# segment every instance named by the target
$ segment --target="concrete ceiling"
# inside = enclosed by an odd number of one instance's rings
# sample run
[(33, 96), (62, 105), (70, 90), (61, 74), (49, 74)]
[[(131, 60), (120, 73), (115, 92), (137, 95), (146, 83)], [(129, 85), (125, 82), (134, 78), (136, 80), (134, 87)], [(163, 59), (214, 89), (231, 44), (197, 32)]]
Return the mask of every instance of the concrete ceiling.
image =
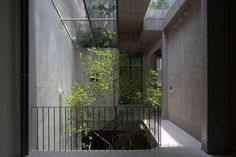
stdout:
[(134, 55), (138, 55), (142, 54), (145, 50), (153, 44), (153, 41), (161, 35), (160, 30), (144, 30), (144, 21), (145, 15), (147, 11), (150, 0), (119, 0), (119, 9), (118, 14), (119, 12), (118, 24), (119, 38), (119, 42), (118, 46), (120, 50), (126, 52), (130, 53)]

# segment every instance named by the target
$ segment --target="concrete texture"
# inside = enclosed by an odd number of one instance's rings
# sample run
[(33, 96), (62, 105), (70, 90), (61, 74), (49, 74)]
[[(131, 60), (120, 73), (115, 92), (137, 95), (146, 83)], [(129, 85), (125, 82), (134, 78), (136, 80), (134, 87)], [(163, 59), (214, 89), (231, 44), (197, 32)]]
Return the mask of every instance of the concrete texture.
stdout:
[(119, 20), (119, 24), (118, 29), (120, 34), (139, 34), (140, 31), (142, 27), (143, 20), (145, 16), (149, 4), (149, 0), (138, 0), (140, 1), (132, 0), (119, 0), (119, 8), (118, 12)]
[(164, 119), (168, 119), (168, 97), (169, 89), (168, 84), (169, 86), (168, 79), (168, 55), (167, 38), (167, 32), (168, 31), (164, 30), (162, 32), (162, 62), (163, 60), (162, 65), (163, 69), (162, 82), (162, 118)]
[(1, 105), (0, 114), (0, 147), (0, 157), (7, 157), (20, 156), (20, 116), (19, 89), (19, 62), (19, 19), (18, 21), (19, 15), (19, 5), (16, 1), (12, 0), (0, 0), (0, 18), (1, 22), (0, 33), (0, 90), (0, 107)]
[(161, 125), (161, 150), (164, 146), (164, 148), (169, 147), (173, 148), (180, 147), (186, 149), (196, 149), (201, 150), (201, 143), (191, 136), (186, 132), (168, 120), (162, 120)]
[(184, 4), (185, 3), (187, 3), (185, 2), (190, 0), (175, 0), (171, 7), (168, 11), (165, 16), (165, 18), (163, 22), (164, 27), (166, 27), (176, 15), (177, 13)]
[[(31, 78), (35, 78), (31, 85), (34, 86), (36, 83), (36, 91), (32, 91), (30, 92), (32, 95), (36, 93), (37, 98), (36, 103), (31, 103), (31, 105), (36, 106), (48, 106), (50, 105), (55, 106), (59, 106), (59, 90), (66, 93), (71, 86), (74, 79), (74, 71), (75, 67), (74, 63), (75, 53), (75, 48), (64, 27), (51, 1), (49, 0), (34, 0), (30, 2), (30, 17), (29, 21), (30, 31), (30, 59), (35, 60), (35, 66), (29, 67), (34, 69), (29, 70), (34, 73), (30, 74)], [(36, 74), (36, 76), (33, 75)]]
[[(29, 102), (30, 106), (60, 106), (64, 105), (64, 97), (67, 92), (71, 87), (72, 84), (75, 80), (75, 47), (72, 42), (55, 9), (51, 0), (30, 0), (29, 3), (29, 48), (29, 93)], [(30, 135), (30, 149), (36, 149), (36, 116), (31, 116), (32, 115), (36, 115), (36, 112), (30, 113)], [(42, 143), (42, 133), (40, 130), (39, 135), (39, 143)], [(38, 120), (39, 128), (42, 127), (42, 118)], [(49, 117), (46, 111), (44, 116), (45, 120)], [(42, 110), (39, 110), (39, 115), (42, 115)], [(44, 127), (46, 131), (48, 127)], [(51, 116), (53, 113), (51, 109)], [(60, 124), (57, 121), (56, 124)], [(45, 121), (45, 126), (47, 124)]]
[[(164, 62), (164, 67), (168, 72), (168, 115), (169, 119), (192, 135), (194, 137), (200, 141), (201, 139), (201, 109), (203, 104), (206, 104), (206, 100), (204, 94), (206, 94), (206, 55), (202, 48), (202, 39), (201, 32), (202, 28), (201, 21), (201, 1), (194, 1), (177, 17), (172, 22), (172, 27), (170, 26), (167, 31), (166, 42), (167, 40), (167, 55), (169, 55), (164, 57), (168, 59), (168, 66), (166, 67)], [(187, 16), (184, 12), (188, 12)], [(164, 53), (166, 52), (164, 49)]]
[(119, 42), (118, 46), (121, 52), (122, 51), (127, 52), (131, 54), (132, 55), (140, 56), (143, 52), (153, 44), (154, 40), (159, 36), (161, 31), (158, 29), (163, 27), (157, 27), (156, 24), (162, 24), (162, 21), (155, 21), (149, 20), (145, 22), (144, 23), (144, 18), (149, 5), (150, 0), (119, 0), (118, 20), (119, 26), (118, 25), (119, 38)]

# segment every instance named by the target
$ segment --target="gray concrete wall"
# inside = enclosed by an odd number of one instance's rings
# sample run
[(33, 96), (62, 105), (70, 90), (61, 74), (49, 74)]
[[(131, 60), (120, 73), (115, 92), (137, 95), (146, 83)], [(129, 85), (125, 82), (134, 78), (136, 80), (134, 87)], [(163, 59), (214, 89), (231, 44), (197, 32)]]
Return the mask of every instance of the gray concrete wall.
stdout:
[[(206, 103), (206, 100), (204, 94), (206, 94), (206, 55), (202, 48), (201, 32), (202, 28), (201, 21), (201, 1), (193, 1), (186, 9), (184, 12), (174, 19), (167, 31), (167, 50), (168, 64), (167, 68), (168, 74), (168, 86), (169, 90), (168, 97), (168, 116), (170, 120), (185, 130), (189, 133), (194, 137), (199, 140), (201, 139), (201, 109), (202, 105)], [(188, 13), (185, 17), (185, 12), (186, 10)]]
[(0, 114), (0, 157), (15, 157), (20, 156), (20, 126), (19, 128), (20, 121), (19, 106), (20, 108), (19, 101), (19, 93), (17, 89), (19, 80), (19, 73), (18, 69), (20, 65), (16, 61), (17, 58), (19, 62), (19, 42), (18, 21), (19, 10), (18, 5), (15, 0), (0, 0), (0, 19), (1, 23), (0, 30), (0, 90), (0, 107), (1, 105)]
[[(64, 96), (71, 87), (72, 84), (75, 80), (75, 47), (72, 42), (51, 1), (52, 0), (30, 0), (29, 3), (29, 62), (29, 91), (29, 98), (30, 106), (55, 106), (64, 105)], [(36, 123), (36, 109), (34, 112), (30, 113), (30, 125), (31, 131), (30, 133), (31, 149), (36, 149)], [(48, 111), (49, 110), (45, 109), (44, 114), (44, 131), (47, 132), (48, 130), (47, 124), (48, 120)], [(42, 149), (42, 131), (39, 131), (39, 149)], [(42, 130), (43, 119), (39, 117), (38, 121), (40, 130)], [(51, 117), (50, 123), (52, 128), (52, 121), (53, 110), (50, 110), (50, 114), (49, 119)], [(45, 148), (48, 148), (47, 141), (47, 133), (45, 133)], [(53, 141), (53, 129), (51, 129), (50, 136), (50, 141)], [(58, 128), (59, 123), (64, 124), (63, 122), (59, 122), (59, 119), (56, 119), (56, 127)], [(42, 115), (42, 109), (39, 109), (39, 115)], [(50, 148), (54, 147), (53, 146), (53, 142), (50, 142)], [(63, 113), (61, 119), (64, 119), (64, 110)], [(56, 139), (56, 142), (58, 142), (59, 134)]]
[[(30, 29), (30, 60), (32, 63), (30, 67), (31, 77), (31, 86), (34, 87), (30, 93), (37, 95), (36, 100), (32, 101), (38, 103), (31, 105), (46, 106), (51, 105), (55, 106), (59, 105), (59, 91), (60, 89), (65, 93), (71, 86), (74, 79), (74, 74), (75, 66), (74, 64), (75, 48), (60, 19), (51, 1), (52, 0), (32, 0), (29, 7), (30, 9), (30, 17), (29, 21)], [(34, 85), (36, 81), (36, 89)]]

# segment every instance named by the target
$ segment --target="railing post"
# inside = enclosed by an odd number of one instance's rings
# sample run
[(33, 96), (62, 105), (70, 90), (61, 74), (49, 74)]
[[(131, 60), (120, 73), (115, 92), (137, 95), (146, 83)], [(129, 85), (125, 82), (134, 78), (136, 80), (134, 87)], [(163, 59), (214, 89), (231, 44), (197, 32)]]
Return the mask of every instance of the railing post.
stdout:
[(78, 122), (78, 114), (77, 116), (78, 112), (78, 107), (76, 107), (76, 117), (75, 115), (76, 119), (76, 122), (75, 120), (76, 124), (75, 129), (76, 127), (75, 131), (76, 135), (75, 133), (76, 137), (76, 144), (75, 142), (76, 146), (76, 150), (78, 150), (78, 131), (77, 133), (78, 127), (77, 128), (78, 123), (77, 120)]
[[(156, 108), (153, 109), (154, 125), (154, 135), (155, 141), (153, 142), (158, 141), (155, 139), (159, 137), (156, 135)], [(159, 140), (159, 139), (158, 138), (158, 140)], [(158, 146), (158, 143), (157, 144)], [(156, 147), (155, 148), (156, 150)]]
[(43, 147), (43, 151), (44, 149), (44, 106), (42, 109), (42, 136), (43, 146), (42, 144)]
[(59, 149), (61, 152), (61, 107), (58, 108), (59, 112), (59, 123), (58, 121), (59, 125)]
[(38, 127), (39, 123), (38, 125), (39, 118), (38, 111), (38, 107), (37, 110), (36, 116), (38, 117), (36, 117), (37, 121), (37, 129), (36, 127), (37, 133), (37, 150), (39, 150), (39, 125)]
[(48, 106), (48, 152), (50, 149), (50, 114), (49, 111), (50, 113), (50, 108)]
[(53, 109), (53, 113), (54, 117), (53, 115), (54, 119), (53, 117), (54, 130), (54, 139), (53, 137), (54, 141), (54, 152), (55, 150), (55, 128), (56, 130), (55, 123), (55, 106)]
[(67, 127), (66, 122), (67, 124), (66, 118), (67, 120), (66, 110), (67, 112), (66, 107), (64, 107), (64, 137), (65, 135), (64, 139), (65, 141), (64, 142), (65, 148), (64, 148), (66, 152), (67, 148), (66, 137), (67, 136), (66, 131)]
[(73, 109), (75, 109), (71, 107), (70, 110), (70, 139), (71, 143), (70, 148), (72, 149), (70, 149), (72, 152), (73, 142), (73, 136), (72, 132), (73, 126), (73, 120), (72, 122), (73, 116)]

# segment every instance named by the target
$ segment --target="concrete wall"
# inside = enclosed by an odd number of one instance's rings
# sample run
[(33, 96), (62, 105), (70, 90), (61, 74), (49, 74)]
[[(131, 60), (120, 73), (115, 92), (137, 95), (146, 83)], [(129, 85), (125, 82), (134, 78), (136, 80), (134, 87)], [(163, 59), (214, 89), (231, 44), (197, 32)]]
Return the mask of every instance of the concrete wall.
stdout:
[(15, 15), (19, 15), (18, 10), (19, 12), (18, 4), (13, 0), (0, 0), (0, 19), (1, 23), (0, 34), (0, 91), (0, 107), (1, 105), (0, 114), (0, 156), (5, 157), (13, 157), (20, 156), (20, 130), (19, 126), (20, 122), (19, 106), (20, 108), (19, 101), (19, 97), (15, 97), (20, 95), (17, 90), (19, 78), (19, 71), (14, 67), (19, 67), (16, 61), (16, 57), (19, 60), (19, 44), (18, 36), (19, 32), (17, 32), (19, 27), (17, 19)]
[[(30, 0), (29, 3), (29, 62), (29, 98), (30, 106), (55, 106), (64, 105), (64, 101), (63, 99), (66, 92), (70, 89), (72, 84), (75, 80), (75, 47), (72, 42), (51, 1), (52, 0)], [(30, 122), (31, 134), (30, 138), (31, 144), (31, 149), (36, 149), (36, 123), (36, 110), (31, 110), (35, 112), (30, 113)], [(48, 112), (45, 108), (44, 117), (44, 128), (46, 133), (47, 131)], [(39, 131), (39, 141), (40, 149), (42, 149), (42, 131)], [(43, 120), (40, 116), (38, 120), (39, 128), (42, 128)], [(63, 122), (59, 122), (59, 119), (56, 119), (56, 128), (59, 123), (65, 124)], [(54, 140), (51, 131), (50, 140), (52, 141)], [(40, 109), (38, 114), (42, 116), (42, 110)], [(53, 109), (50, 112), (51, 117), (53, 114)], [(64, 114), (61, 114), (61, 118), (64, 119)], [(53, 147), (53, 143), (51, 143), (49, 147)], [(59, 140), (57, 135), (56, 143)], [(45, 144), (45, 148), (48, 146)], [(44, 135), (47, 137), (47, 134)], [(47, 141), (47, 138), (44, 139)]]
[[(34, 0), (30, 2), (30, 17), (29, 21), (30, 29), (30, 59), (31, 63), (30, 70), (31, 86), (34, 87), (30, 93), (37, 95), (36, 99), (36, 104), (31, 105), (45, 106), (52, 105), (56, 106), (59, 105), (59, 94), (58, 90), (65, 92), (70, 88), (74, 79), (74, 72), (75, 66), (74, 64), (75, 48), (60, 19), (51, 1), (51, 0)], [(36, 84), (36, 89), (34, 85), (34, 84)]]
[[(173, 22), (172, 26), (168, 27), (166, 39), (166, 44), (168, 63), (167, 69), (168, 73), (168, 86), (169, 90), (168, 97), (168, 115), (170, 120), (175, 123), (180, 127), (184, 129), (194, 137), (199, 140), (201, 139), (201, 109), (202, 105), (206, 103), (205, 95), (206, 93), (206, 55), (202, 48), (201, 32), (202, 28), (201, 21), (201, 1), (193, 1), (190, 5), (186, 7), (186, 10), (176, 18)], [(190, 12), (185, 16), (185, 11)]]

